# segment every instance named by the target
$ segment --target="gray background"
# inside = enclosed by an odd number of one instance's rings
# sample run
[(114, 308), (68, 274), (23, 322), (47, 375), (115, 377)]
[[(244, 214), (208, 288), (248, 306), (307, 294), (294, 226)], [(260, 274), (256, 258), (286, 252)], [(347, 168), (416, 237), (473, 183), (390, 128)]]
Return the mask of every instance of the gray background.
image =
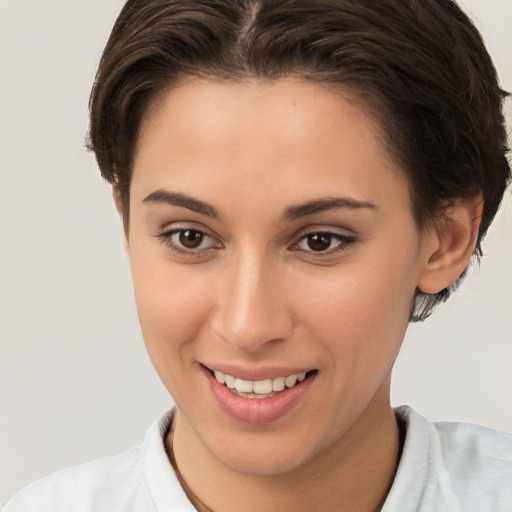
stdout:
[[(110, 189), (101, 181), (93, 158), (82, 146), (87, 127), (88, 95), (100, 54), (122, 0), (5, 0), (0, 2), (0, 244), (0, 504), (14, 491), (35, 478), (66, 466), (117, 452), (140, 442), (148, 425), (172, 402), (152, 369), (141, 340), (124, 249), (121, 224), (110, 201)], [(411, 328), (396, 367), (393, 388), (393, 404), (409, 403), (432, 420), (449, 419), (473, 421), (512, 432), (512, 209), (510, 193), (485, 243), (486, 256), (480, 268), (475, 268), (460, 292), (429, 321)], [(474, 14), (498, 66), (504, 87), (512, 91), (512, 2), (508, 0), (467, 0), (462, 3)]]

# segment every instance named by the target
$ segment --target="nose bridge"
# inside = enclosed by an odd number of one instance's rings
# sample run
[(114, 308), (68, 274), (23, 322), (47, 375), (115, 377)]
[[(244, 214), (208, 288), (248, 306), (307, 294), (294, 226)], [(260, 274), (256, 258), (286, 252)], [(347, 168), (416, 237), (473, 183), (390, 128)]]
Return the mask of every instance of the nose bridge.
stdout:
[(288, 313), (283, 292), (280, 288), (281, 279), (275, 262), (262, 251), (249, 250), (239, 251), (227, 267), (224, 282), (218, 298), (218, 305), (214, 322), (214, 328), (217, 334), (235, 349), (249, 352), (259, 350), (268, 343), (277, 341), (287, 337), (291, 328), (291, 319)]

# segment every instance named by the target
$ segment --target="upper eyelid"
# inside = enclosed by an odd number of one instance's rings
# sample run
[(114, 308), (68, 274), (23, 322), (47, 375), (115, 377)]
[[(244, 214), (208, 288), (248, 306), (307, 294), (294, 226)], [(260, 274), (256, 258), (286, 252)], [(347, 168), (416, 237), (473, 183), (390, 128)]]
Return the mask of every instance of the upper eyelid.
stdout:
[(195, 231), (200, 233), (211, 238), (216, 238), (211, 235), (204, 229), (200, 229), (195, 227), (168, 227), (170, 228), (165, 228), (161, 230), (158, 236), (174, 234), (185, 231)]
[(322, 230), (313, 230), (315, 231), (310, 231), (305, 233), (301, 236), (298, 238), (301, 240), (309, 236), (320, 234), (323, 235), (331, 236), (334, 238), (345, 238), (343, 239), (355, 238), (355, 235), (351, 234), (342, 233), (334, 231)]
[(156, 233), (156, 236), (159, 237), (163, 236), (167, 234), (190, 230), (193, 231), (197, 231), (209, 237), (219, 241), (224, 240), (217, 233), (203, 224), (199, 222), (192, 221), (178, 221), (174, 222), (169, 222), (163, 225), (163, 227), (159, 228)]
[(291, 245), (296, 245), (302, 241), (310, 236), (316, 235), (318, 234), (330, 236), (334, 239), (339, 241), (343, 243), (343, 242), (347, 243), (352, 242), (356, 240), (356, 235), (349, 235), (341, 233), (330, 231), (311, 231), (304, 234), (295, 240), (297, 241)]
[[(289, 247), (294, 250), (300, 250), (305, 253), (314, 255), (315, 257), (330, 256), (340, 251), (346, 250), (351, 245), (359, 240), (358, 236), (353, 231), (349, 230), (350, 234), (340, 232), (332, 228), (322, 229), (310, 229), (303, 232), (298, 236), (296, 236), (293, 243)], [(328, 235), (340, 243), (336, 247), (317, 252), (312, 250), (310, 251), (299, 248), (299, 244), (303, 242), (308, 237), (317, 234)]]
[(190, 230), (194, 230), (202, 232), (206, 234), (210, 234), (211, 230), (207, 226), (200, 222), (188, 220), (184, 220), (182, 221), (174, 221), (162, 223), (162, 224), (158, 229), (159, 233), (164, 233), (172, 231)]
[(178, 233), (186, 231), (195, 231), (202, 234), (204, 236), (213, 240), (219, 240), (218, 237), (212, 235), (205, 230), (192, 227), (180, 227), (176, 228), (172, 228), (161, 230), (163, 231), (156, 236), (159, 237), (170, 237)]
[[(324, 226), (308, 226), (298, 230), (291, 236), (289, 245), (295, 245), (305, 238), (315, 234), (323, 234), (330, 235), (336, 238), (339, 237), (353, 240), (358, 238), (355, 231), (349, 228), (344, 227)], [(177, 221), (166, 223), (156, 234), (156, 238), (162, 238), (166, 236), (170, 236), (181, 231), (193, 230), (201, 233), (206, 236), (224, 244), (225, 240), (202, 223), (194, 221)]]
[[(296, 237), (302, 234), (321, 232), (344, 235), (349, 236), (356, 235), (356, 230), (352, 229), (349, 226), (328, 224), (321, 222), (317, 224), (314, 222), (294, 230), (292, 237)], [(159, 232), (166, 232), (174, 229), (178, 230), (183, 229), (194, 229), (208, 234), (215, 233), (209, 226), (200, 221), (193, 219), (187, 219), (185, 218), (181, 220), (174, 220), (166, 222), (162, 222), (158, 228)], [(215, 237), (218, 235), (210, 235)], [(287, 228), (286, 231), (290, 232)]]
[(297, 230), (293, 236), (294, 239), (299, 240), (307, 236), (320, 233), (325, 234), (329, 234), (335, 236), (348, 237), (356, 237), (357, 233), (353, 230), (349, 228), (344, 227), (324, 226), (318, 225), (320, 226), (313, 225)]
[[(177, 255), (190, 258), (199, 258), (203, 257), (207, 254), (210, 254), (212, 250), (218, 249), (218, 239), (201, 230), (193, 228), (170, 228), (172, 229), (165, 230), (155, 235), (155, 238), (170, 251), (171, 251)], [(180, 232), (189, 230), (196, 231), (201, 233), (210, 239), (214, 243), (210, 246), (205, 248), (188, 248), (177, 243), (172, 238), (173, 236)]]

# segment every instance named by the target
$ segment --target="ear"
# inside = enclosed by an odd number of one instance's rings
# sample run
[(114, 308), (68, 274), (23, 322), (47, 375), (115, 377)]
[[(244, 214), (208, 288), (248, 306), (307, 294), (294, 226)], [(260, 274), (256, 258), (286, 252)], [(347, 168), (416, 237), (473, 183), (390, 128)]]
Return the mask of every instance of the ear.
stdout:
[(423, 292), (429, 294), (435, 294), (454, 283), (464, 271), (468, 265), (475, 247), (482, 214), (483, 204), (481, 197), (469, 199), (458, 199), (445, 210), (443, 217), (435, 221), (435, 226), (425, 235), (423, 248), (425, 256), (418, 282), (418, 288)]

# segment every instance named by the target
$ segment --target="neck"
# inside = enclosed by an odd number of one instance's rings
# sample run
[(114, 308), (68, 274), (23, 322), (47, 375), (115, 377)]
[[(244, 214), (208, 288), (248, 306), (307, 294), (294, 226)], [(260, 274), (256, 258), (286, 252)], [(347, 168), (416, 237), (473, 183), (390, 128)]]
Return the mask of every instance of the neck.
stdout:
[(211, 455), (178, 410), (176, 418), (173, 446), (175, 461), (185, 485), (189, 497), (199, 511), (207, 510), (229, 512), (233, 511), (258, 512), (262, 510), (278, 510), (282, 512), (298, 512), (314, 510), (345, 512), (374, 512), (380, 510), (390, 489), (396, 470), (400, 453), (399, 430), (392, 410), (388, 402), (386, 407), (368, 407), (347, 433), (328, 449), (293, 470), (281, 474), (264, 476), (238, 473), (227, 467)]

